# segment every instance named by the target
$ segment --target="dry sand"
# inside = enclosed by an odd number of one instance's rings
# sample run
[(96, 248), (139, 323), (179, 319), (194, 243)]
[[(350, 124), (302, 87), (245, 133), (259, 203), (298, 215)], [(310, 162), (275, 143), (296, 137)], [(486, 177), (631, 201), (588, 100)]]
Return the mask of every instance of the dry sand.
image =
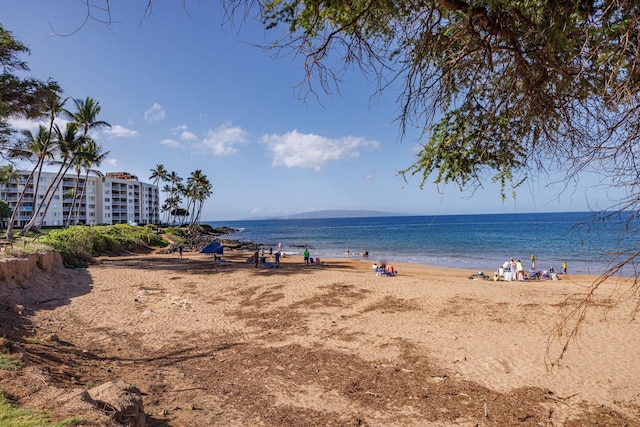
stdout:
[[(321, 425), (418, 426), (538, 425), (571, 426), (640, 425), (640, 330), (632, 315), (638, 304), (638, 294), (621, 299), (631, 283), (610, 280), (598, 289), (584, 319), (578, 340), (572, 340), (562, 360), (556, 361), (564, 342), (553, 333), (559, 322), (578, 304), (571, 296), (586, 293), (594, 277), (568, 275), (557, 281), (501, 282), (468, 279), (474, 271), (396, 264), (397, 277), (376, 276), (371, 270), (372, 260), (328, 259), (323, 266), (304, 266), (300, 258), (283, 258), (281, 268), (256, 268), (244, 262), (246, 253), (225, 254), (229, 261), (216, 263), (211, 256), (186, 253), (183, 260), (174, 255), (140, 255), (106, 258), (86, 270), (64, 271), (56, 297), (34, 294), (31, 301), (31, 358), (64, 387), (85, 387), (118, 378), (137, 385), (143, 393), (147, 425), (189, 426), (228, 425), (301, 426)], [(48, 335), (55, 333), (60, 342), (44, 344)], [(22, 396), (21, 403), (29, 404), (29, 396)]]

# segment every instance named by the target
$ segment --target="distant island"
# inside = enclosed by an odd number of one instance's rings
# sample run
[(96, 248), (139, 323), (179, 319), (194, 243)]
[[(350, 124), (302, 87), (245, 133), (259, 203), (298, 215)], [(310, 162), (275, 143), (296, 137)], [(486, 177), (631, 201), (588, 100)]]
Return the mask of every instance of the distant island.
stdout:
[(285, 216), (273, 217), (268, 219), (316, 219), (339, 218), (349, 218), (372, 217), (399, 216), (405, 216), (406, 214), (384, 212), (368, 210), (319, 210), (317, 211), (307, 212)]

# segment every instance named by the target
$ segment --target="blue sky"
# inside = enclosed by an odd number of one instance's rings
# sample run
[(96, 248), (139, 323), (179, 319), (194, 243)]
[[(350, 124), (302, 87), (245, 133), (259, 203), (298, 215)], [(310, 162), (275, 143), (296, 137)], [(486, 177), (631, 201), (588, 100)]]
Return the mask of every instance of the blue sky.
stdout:
[[(346, 73), (339, 93), (301, 99), (295, 90), (304, 75), (300, 59), (290, 55), (274, 58), (274, 52), (259, 49), (281, 34), (266, 32), (255, 22), (227, 24), (217, 1), (175, 0), (154, 0), (151, 14), (143, 20), (147, 0), (111, 1), (111, 26), (90, 20), (83, 25), (87, 8), (81, 0), (0, 0), (3, 25), (32, 50), (26, 59), (33, 77), (43, 80), (50, 78), (59, 82), (67, 97), (96, 99), (103, 109), (99, 118), (113, 125), (92, 135), (111, 154), (99, 169), (104, 172), (127, 171), (150, 183), (150, 172), (158, 163), (186, 179), (192, 171), (200, 168), (213, 184), (213, 194), (204, 207), (202, 220), (226, 220), (272, 217), (325, 209), (362, 209), (421, 215), (579, 211), (611, 205), (606, 194), (592, 190), (588, 178), (559, 197), (562, 186), (530, 181), (520, 188), (515, 199), (501, 200), (499, 189), (490, 183), (476, 192), (462, 192), (453, 184), (439, 190), (430, 182), (420, 191), (417, 178), (406, 184), (396, 172), (413, 164), (418, 148), (416, 135), (409, 134), (401, 141), (397, 122), (399, 93), (391, 90), (372, 100), (376, 85), (357, 72)], [(14, 126), (24, 128), (34, 125), (16, 119)], [(93, 13), (106, 19), (105, 14), (93, 9)]]

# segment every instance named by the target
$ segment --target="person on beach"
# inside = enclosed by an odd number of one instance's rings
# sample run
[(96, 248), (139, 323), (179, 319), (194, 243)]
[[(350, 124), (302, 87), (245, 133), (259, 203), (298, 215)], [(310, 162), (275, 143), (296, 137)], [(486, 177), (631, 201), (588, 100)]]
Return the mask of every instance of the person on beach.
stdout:
[(518, 281), (524, 281), (524, 268), (522, 263), (521, 260), (518, 259), (516, 262), (516, 277)]
[(566, 262), (564, 262), (562, 263), (563, 273), (566, 274), (567, 274), (567, 266)]
[(309, 265), (309, 258), (310, 254), (307, 248), (305, 248), (303, 255), (304, 256), (304, 260), (306, 265)]
[(257, 249), (254, 253), (253, 257), (254, 259), (254, 268), (257, 268), (259, 263), (259, 252)]
[(179, 247), (179, 256), (182, 260), (183, 254), (183, 247), (181, 244)]
[(535, 254), (532, 254), (531, 257), (531, 269), (534, 270), (535, 270), (535, 266), (536, 258)]
[(278, 266), (280, 265), (280, 256), (281, 256), (279, 251), (277, 252), (276, 252), (274, 256), (275, 258), (275, 265)]

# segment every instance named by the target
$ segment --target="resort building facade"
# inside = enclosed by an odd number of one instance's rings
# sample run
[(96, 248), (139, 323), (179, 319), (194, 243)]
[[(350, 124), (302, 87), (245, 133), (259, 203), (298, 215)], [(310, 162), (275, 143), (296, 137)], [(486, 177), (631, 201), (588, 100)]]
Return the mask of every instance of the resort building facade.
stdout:
[[(56, 189), (48, 190), (53, 184), (56, 173), (50, 172), (42, 172), (36, 187), (32, 178), (28, 183), (29, 171), (19, 171), (17, 180), (13, 180), (8, 184), (0, 184), (0, 199), (8, 202), (12, 210), (19, 209), (13, 226), (22, 227), (30, 221), (38, 206), (52, 200), (45, 213), (43, 206), (36, 222), (45, 227), (83, 224), (87, 225), (102, 224), (108, 225), (129, 223), (148, 224), (159, 223), (160, 210), (159, 191), (156, 185), (140, 182), (137, 177), (125, 172), (117, 172), (107, 173), (103, 180), (95, 176), (90, 176), (85, 179), (84, 175), (66, 174)], [(25, 187), (28, 189), (17, 207), (19, 197)], [(77, 195), (74, 205), (72, 209), (74, 191)]]

